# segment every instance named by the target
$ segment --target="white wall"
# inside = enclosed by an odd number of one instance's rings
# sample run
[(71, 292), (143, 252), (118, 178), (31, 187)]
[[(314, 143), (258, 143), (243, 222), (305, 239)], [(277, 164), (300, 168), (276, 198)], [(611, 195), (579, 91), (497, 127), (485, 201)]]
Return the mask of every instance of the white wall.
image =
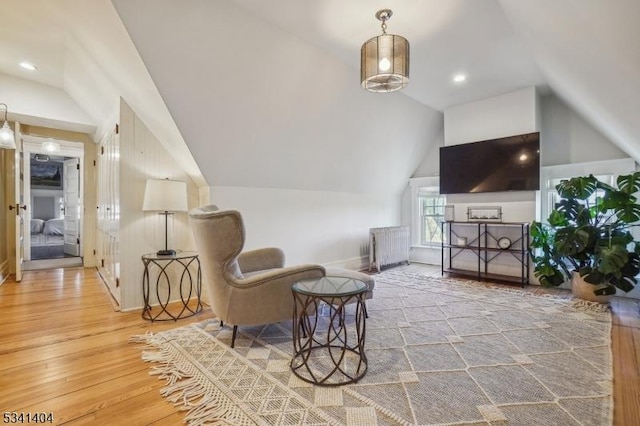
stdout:
[[(257, 17), (234, 2), (189, 2), (189, 8), (171, 0), (155, 0), (152, 7), (145, 3), (116, 0), (114, 4), (209, 185), (357, 193), (400, 193), (442, 126), (442, 114), (398, 92), (394, 93), (370, 93), (360, 87), (358, 69), (345, 63), (325, 50)], [(211, 16), (224, 16), (212, 25)]]
[[(445, 109), (444, 136), (444, 145), (452, 145), (537, 131), (541, 131), (541, 166), (568, 164), (624, 158), (629, 157), (553, 93), (542, 96), (537, 94), (535, 88), (531, 87), (510, 93)], [(504, 221), (529, 221), (535, 219), (536, 199), (536, 191), (520, 191), (509, 193), (455, 194), (447, 196), (448, 203), (456, 205), (456, 220), (466, 220), (466, 211), (468, 206), (497, 204), (503, 207)], [(414, 177), (437, 175), (439, 171), (438, 152), (429, 152), (417, 169)]]
[(26, 124), (80, 132), (84, 133), (93, 134), (96, 130), (95, 122), (61, 89), (3, 74), (0, 74), (0, 90), (2, 94), (2, 102), (8, 105), (10, 119)]
[(467, 103), (451, 107), (444, 110), (444, 142), (447, 146), (535, 132), (540, 130), (537, 96), (535, 87), (529, 87), (517, 91), (490, 98)]
[(589, 162), (613, 159), (628, 158), (630, 155), (622, 151), (605, 136), (559, 98), (554, 93), (541, 97), (542, 111), (542, 122), (541, 133), (542, 137), (541, 154), (541, 166), (545, 166)]
[(312, 191), (235, 187), (211, 187), (211, 203), (222, 209), (234, 209), (241, 212), (246, 227), (246, 239), (245, 250), (273, 246), (282, 248), (285, 252), (288, 265), (307, 263), (331, 264), (354, 269), (368, 267), (369, 228), (374, 227), (398, 225), (400, 218), (400, 196), (370, 195), (323, 191)]
[[(523, 89), (497, 96), (451, 107), (444, 110), (444, 134), (437, 144), (432, 145), (413, 175), (414, 178), (439, 176), (439, 146), (467, 143), (539, 131), (541, 116), (538, 95), (534, 87), (528, 87)], [(534, 219), (536, 203), (536, 191), (516, 191), (514, 192), (470, 194), (447, 194), (447, 204), (455, 205), (455, 221), (467, 221), (467, 207), (472, 206), (502, 206), (504, 222), (528, 222)], [(440, 248), (413, 246), (410, 257), (413, 261), (437, 264), (441, 263)], [(403, 217), (410, 217), (413, 208), (412, 199), (408, 189), (404, 192), (403, 205)]]
[[(539, 98), (534, 87), (529, 87), (517, 91), (448, 108), (444, 112), (444, 142), (447, 146), (540, 131), (540, 115)], [(502, 207), (503, 221), (526, 222), (533, 220), (535, 216), (536, 191), (517, 191), (515, 192), (468, 194), (453, 194), (447, 196), (447, 203), (455, 205), (455, 220), (467, 220), (466, 214), (468, 206), (498, 205)]]
[[(536, 95), (532, 87), (512, 93), (451, 108), (445, 111), (445, 145), (450, 145), (539, 130), (541, 134), (541, 166), (552, 166), (583, 163), (582, 174), (597, 173), (601, 167), (606, 167), (607, 161), (628, 158), (628, 154), (622, 151), (606, 137), (553, 93), (542, 96)], [(503, 207), (504, 221), (527, 222), (534, 219), (539, 201), (535, 191), (522, 191), (511, 193), (457, 194), (447, 195), (447, 204), (455, 204), (455, 220), (466, 221), (467, 206), (498, 204)], [(439, 250), (413, 247), (411, 260), (440, 264)], [(433, 160), (433, 154), (427, 154), (417, 169), (414, 177), (438, 175), (440, 165)], [(406, 190), (403, 202), (403, 217), (407, 217), (406, 212), (412, 209)], [(640, 286), (633, 291), (622, 296), (638, 298), (640, 294)]]

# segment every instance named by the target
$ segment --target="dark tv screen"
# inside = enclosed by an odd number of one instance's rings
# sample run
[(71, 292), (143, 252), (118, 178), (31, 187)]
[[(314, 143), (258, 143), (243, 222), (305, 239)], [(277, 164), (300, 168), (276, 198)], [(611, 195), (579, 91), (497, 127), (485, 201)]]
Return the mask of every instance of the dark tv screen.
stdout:
[(440, 194), (449, 194), (514, 191), (539, 190), (540, 164), (539, 159), (539, 132), (519, 135), (483, 141), (443, 147), (440, 148)]

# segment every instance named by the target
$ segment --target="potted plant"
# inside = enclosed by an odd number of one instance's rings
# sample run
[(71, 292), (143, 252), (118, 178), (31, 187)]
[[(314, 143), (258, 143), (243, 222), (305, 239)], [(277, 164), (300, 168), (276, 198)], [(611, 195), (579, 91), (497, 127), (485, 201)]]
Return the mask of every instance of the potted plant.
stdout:
[[(634, 239), (630, 230), (640, 222), (640, 206), (634, 193), (640, 189), (640, 171), (632, 174), (618, 176), (615, 187), (600, 181), (592, 175), (563, 180), (556, 186), (560, 199), (551, 213), (546, 223), (533, 222), (531, 228), (531, 255), (534, 266), (534, 275), (543, 286), (558, 286), (571, 278), (575, 297), (604, 303), (619, 289), (625, 292), (632, 290), (637, 282), (636, 276), (640, 273), (640, 242)], [(579, 289), (586, 286), (587, 292), (580, 293)]]

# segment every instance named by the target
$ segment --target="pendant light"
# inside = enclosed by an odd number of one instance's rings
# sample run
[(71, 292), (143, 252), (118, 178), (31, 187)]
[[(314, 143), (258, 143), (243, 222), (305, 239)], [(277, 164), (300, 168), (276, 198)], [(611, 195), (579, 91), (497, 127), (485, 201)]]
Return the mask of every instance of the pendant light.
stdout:
[(381, 9), (374, 15), (381, 22), (382, 34), (367, 41), (361, 46), (361, 84), (364, 89), (374, 92), (392, 92), (406, 87), (409, 82), (409, 43), (404, 37), (386, 33), (387, 26), (385, 22), (391, 18), (393, 12), (389, 9)]

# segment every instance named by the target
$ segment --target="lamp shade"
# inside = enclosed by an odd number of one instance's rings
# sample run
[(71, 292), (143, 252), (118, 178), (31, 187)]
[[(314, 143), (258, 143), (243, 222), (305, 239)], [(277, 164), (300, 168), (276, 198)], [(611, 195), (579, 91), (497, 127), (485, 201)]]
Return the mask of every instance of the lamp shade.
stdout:
[(14, 134), (9, 125), (7, 121), (5, 121), (3, 126), (0, 129), (0, 148), (11, 149), (16, 149)]
[(187, 186), (185, 182), (169, 180), (170, 179), (159, 180), (151, 179), (146, 182), (143, 205), (143, 211), (156, 211), (179, 212), (183, 212), (188, 210), (187, 197)]
[(409, 82), (409, 58), (410, 49), (408, 40), (401, 36), (386, 33), (386, 22), (392, 15), (392, 11), (388, 9), (378, 10), (375, 17), (382, 22), (382, 35), (371, 38), (364, 43), (361, 48), (361, 73), (360, 77), (361, 85), (364, 89), (374, 92), (392, 92), (406, 87)]
[(404, 37), (396, 35), (384, 34), (370, 39), (362, 45), (361, 52), (361, 84), (364, 89), (375, 92), (390, 92), (402, 89), (408, 85), (409, 81), (409, 43)]
[(5, 149), (16, 149), (16, 146), (14, 134), (8, 123), (8, 107), (5, 103), (0, 103), (0, 109), (4, 114), (4, 123), (0, 130), (0, 148)]

